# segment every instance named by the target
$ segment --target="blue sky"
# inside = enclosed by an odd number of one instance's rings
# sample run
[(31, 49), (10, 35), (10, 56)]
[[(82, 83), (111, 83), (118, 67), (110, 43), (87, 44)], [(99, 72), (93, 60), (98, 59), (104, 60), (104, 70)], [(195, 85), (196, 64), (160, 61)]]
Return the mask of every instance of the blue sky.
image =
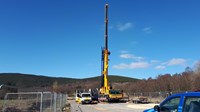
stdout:
[(109, 66), (109, 74), (114, 75), (119, 75), (143, 79), (142, 78), (155, 77), (159, 74), (171, 73), (171, 74), (183, 72), (187, 66), (194, 67), (195, 63), (199, 60), (200, 24), (200, 1), (196, 0), (136, 0), (110, 0), (108, 1), (102, 0), (20, 0), (0, 0), (0, 73), (25, 73), (50, 76), (61, 77), (86, 78), (101, 75), (101, 48), (104, 44), (104, 6), (107, 1), (109, 4), (109, 49), (111, 52)]

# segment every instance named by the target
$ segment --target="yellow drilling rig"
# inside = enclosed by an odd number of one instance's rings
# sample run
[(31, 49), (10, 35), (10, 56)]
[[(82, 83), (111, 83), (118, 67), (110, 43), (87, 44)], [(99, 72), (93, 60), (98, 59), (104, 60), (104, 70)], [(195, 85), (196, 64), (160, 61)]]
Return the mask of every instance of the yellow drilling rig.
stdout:
[(110, 55), (110, 51), (108, 49), (108, 4), (106, 4), (105, 7), (105, 45), (102, 49), (102, 60), (101, 64), (102, 68), (101, 73), (102, 71), (102, 76), (101, 87), (99, 92), (101, 97), (105, 97), (107, 100), (108, 101), (118, 101), (123, 98), (123, 91), (118, 89), (113, 89), (113, 88), (109, 86), (108, 73), (108, 66), (109, 68), (108, 63), (109, 59), (108, 56)]

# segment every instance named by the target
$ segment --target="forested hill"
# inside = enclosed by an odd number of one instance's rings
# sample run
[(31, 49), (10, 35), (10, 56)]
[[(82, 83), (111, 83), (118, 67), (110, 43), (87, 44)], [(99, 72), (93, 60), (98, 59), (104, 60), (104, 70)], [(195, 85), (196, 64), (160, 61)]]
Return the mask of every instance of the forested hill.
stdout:
[[(52, 77), (37, 75), (28, 74), (12, 73), (0, 73), (0, 84), (7, 84), (16, 86), (21, 87), (45, 87), (52, 86), (54, 82), (56, 82), (60, 85), (62, 85), (72, 83), (77, 83), (87, 81), (87, 82), (94, 81), (101, 81), (101, 77), (100, 76), (88, 78), (81, 79), (69, 78), (56, 77)], [(132, 78), (120, 76), (116, 76), (113, 75), (109, 76), (109, 81), (112, 82), (135, 82), (139, 80), (139, 79)]]

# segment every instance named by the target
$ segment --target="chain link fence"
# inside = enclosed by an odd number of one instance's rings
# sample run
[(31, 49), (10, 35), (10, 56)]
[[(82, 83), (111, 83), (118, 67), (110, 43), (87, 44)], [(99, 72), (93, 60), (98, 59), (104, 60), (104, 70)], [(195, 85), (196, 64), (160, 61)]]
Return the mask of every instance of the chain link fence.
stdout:
[(50, 92), (23, 92), (21, 93), (8, 93), (5, 95), (3, 109), (2, 111), (5, 112), (62, 112), (62, 109), (66, 103), (67, 95), (63, 94), (59, 94)]

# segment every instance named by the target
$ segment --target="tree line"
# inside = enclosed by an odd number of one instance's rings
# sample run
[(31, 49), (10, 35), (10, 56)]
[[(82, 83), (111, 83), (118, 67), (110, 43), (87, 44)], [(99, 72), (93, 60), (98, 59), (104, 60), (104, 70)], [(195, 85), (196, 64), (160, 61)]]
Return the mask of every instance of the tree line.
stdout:
[(120, 87), (121, 88), (127, 87), (126, 88), (126, 90), (124, 90), (130, 94), (141, 92), (177, 92), (194, 91), (200, 91), (200, 63), (198, 63), (195, 68), (186, 67), (185, 71), (181, 73), (171, 74), (161, 74), (154, 78), (149, 77), (148, 79), (144, 79), (140, 81), (133, 83), (127, 83), (127, 84)]
[[(184, 72), (180, 73), (172, 74), (165, 73), (167, 74), (160, 74), (158, 75), (154, 78), (150, 77), (146, 79), (134, 81), (133, 82), (129, 81), (117, 82), (112, 82), (112, 80), (110, 84), (112, 85), (113, 89), (114, 88), (123, 90), (124, 92), (130, 94), (128, 95), (133, 95), (134, 93), (157, 92), (176, 92), (195, 91), (199, 91), (200, 89), (200, 63), (194, 68), (186, 67)], [(69, 94), (73, 94), (76, 89), (80, 89), (99, 88), (100, 86), (100, 79), (99, 81), (95, 80), (91, 81), (92, 80), (86, 80), (82, 82), (77, 82), (64, 85), (60, 86), (56, 86), (57, 88), (57, 92), (65, 92)]]

